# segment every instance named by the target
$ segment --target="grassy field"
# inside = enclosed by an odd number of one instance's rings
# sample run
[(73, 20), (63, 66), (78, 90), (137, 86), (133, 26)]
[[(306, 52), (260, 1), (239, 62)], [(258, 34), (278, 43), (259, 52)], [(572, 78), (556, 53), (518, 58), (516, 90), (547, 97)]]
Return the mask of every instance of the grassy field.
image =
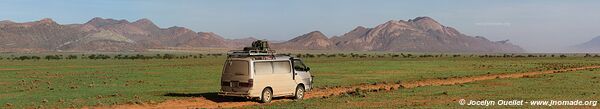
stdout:
[(565, 100), (596, 101), (600, 100), (600, 73), (598, 68), (594, 70), (570, 72), (535, 76), (524, 78), (498, 79), (488, 80), (458, 85), (438, 86), (428, 86), (409, 89), (403, 89), (384, 92), (367, 92), (363, 95), (350, 95), (325, 98), (310, 99), (306, 100), (291, 102), (279, 102), (268, 105), (254, 106), (246, 107), (249, 108), (301, 108), (309, 107), (332, 108), (354, 108), (358, 107), (381, 108), (598, 108), (590, 106), (532, 106), (526, 103), (522, 106), (501, 106), (497, 105), (483, 106), (468, 106), (459, 104), (460, 99), (471, 100), (489, 100), (494, 101), (503, 100), (505, 101), (518, 100), (530, 101), (535, 100)]
[[(0, 60), (0, 104), (5, 107), (22, 108), (30, 108), (41, 107), (45, 108), (76, 107), (133, 103), (155, 103), (170, 99), (186, 99), (182, 97), (164, 96), (169, 93), (200, 93), (215, 92), (219, 90), (219, 82), (224, 56), (206, 56), (202, 58), (168, 59), (95, 59), (73, 59), (47, 60), (43, 59), (37, 60), (12, 60), (6, 59)], [(408, 58), (396, 57), (341, 57), (320, 57), (304, 58), (306, 64), (311, 67), (312, 74), (316, 76), (315, 81), (315, 87), (327, 87), (386, 81), (407, 81), (431, 78), (441, 78), (488, 74), (521, 72), (577, 66), (599, 65), (600, 58), (586, 57), (570, 57), (562, 58), (558, 57), (506, 58), (454, 57), (450, 56), (442, 57), (412, 57)], [(292, 106), (312, 106), (312, 104), (324, 99), (316, 99), (298, 102)], [(416, 88), (411, 90), (434, 90), (432, 89)], [(366, 98), (358, 98), (348, 97), (352, 99), (368, 99)], [(388, 99), (386, 98), (374, 97), (373, 99)], [(413, 91), (417, 94), (425, 94), (418, 91)], [(381, 97), (387, 96), (398, 97), (389, 95), (381, 95)]]

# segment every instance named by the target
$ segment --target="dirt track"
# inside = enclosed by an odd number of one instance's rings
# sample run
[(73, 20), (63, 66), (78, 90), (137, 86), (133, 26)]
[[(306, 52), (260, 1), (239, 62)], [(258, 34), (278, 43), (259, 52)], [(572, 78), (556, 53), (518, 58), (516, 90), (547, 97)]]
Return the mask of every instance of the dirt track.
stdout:
[[(519, 78), (529, 76), (544, 74), (560, 73), (562, 72), (582, 70), (600, 68), (600, 66), (587, 66), (589, 67), (569, 68), (570, 69), (553, 70), (534, 72), (503, 74), (492, 74), (472, 76), (441, 79), (428, 79), (415, 81), (395, 83), (364, 84), (342, 87), (326, 88), (314, 89), (306, 94), (305, 99), (328, 97), (329, 96), (334, 96), (355, 91), (356, 89), (365, 90), (392, 90), (402, 88), (411, 88), (423, 86), (451, 85), (483, 80), (487, 80), (501, 78)], [(220, 98), (214, 93), (209, 94), (202, 94), (198, 95), (190, 94), (174, 94), (174, 96), (186, 96), (194, 98), (179, 100), (169, 100), (161, 103), (153, 104), (129, 104), (100, 107), (91, 107), (94, 108), (98, 108), (102, 109), (107, 108), (125, 108), (129, 109), (164, 108), (170, 109), (171, 108), (216, 108), (237, 107), (251, 105), (258, 105), (259, 103), (252, 101), (237, 100)], [(274, 99), (273, 102), (292, 101), (288, 99)]]

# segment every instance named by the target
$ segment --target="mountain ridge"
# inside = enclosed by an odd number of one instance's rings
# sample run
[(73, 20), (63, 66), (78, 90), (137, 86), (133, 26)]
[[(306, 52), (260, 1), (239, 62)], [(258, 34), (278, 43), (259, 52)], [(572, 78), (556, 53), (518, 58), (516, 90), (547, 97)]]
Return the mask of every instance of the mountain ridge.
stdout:
[(17, 23), (7, 20), (0, 22), (0, 51), (7, 52), (25, 52), (48, 51), (105, 51), (112, 52), (135, 51), (145, 51), (148, 49), (158, 49), (172, 47), (206, 47), (229, 48), (241, 47), (238, 45), (251, 43), (251, 41), (245, 40), (238, 40), (232, 39), (235, 43), (211, 32), (196, 32), (187, 28), (174, 26), (167, 28), (161, 28), (157, 26), (150, 20), (146, 18), (139, 19), (133, 22), (126, 20), (118, 20), (107, 18), (95, 17), (82, 24), (71, 24), (61, 25), (49, 18), (45, 18), (37, 21)]
[(600, 52), (600, 36), (597, 36), (588, 41), (580, 44), (569, 47), (568, 51), (571, 52)]
[[(336, 36), (321, 42), (325, 42), (332, 43), (328, 46), (318, 46), (319, 49), (327, 48), (329, 49), (347, 51), (399, 51), (422, 52), (524, 52), (525, 50), (518, 46), (508, 43), (508, 40), (495, 42), (487, 40), (487, 39), (481, 36), (474, 37), (462, 34), (457, 30), (451, 27), (444, 26), (430, 17), (417, 17), (406, 21), (402, 20), (390, 20), (384, 23), (371, 28), (367, 28), (362, 26), (358, 26), (354, 29), (340, 36)], [(275, 44), (273, 45), (296, 45), (293, 49), (312, 49), (306, 46), (297, 46), (297, 43), (311, 43), (311, 41), (299, 41), (294, 39), (307, 36), (305, 35), (299, 36), (289, 41)]]
[[(234, 49), (246, 46), (256, 39), (252, 37), (240, 39), (227, 39), (217, 34), (210, 32), (196, 32), (187, 28), (175, 26), (165, 28), (157, 27), (150, 19), (142, 18), (131, 22), (127, 20), (120, 20), (108, 18), (95, 17), (82, 24), (70, 24), (60, 25), (48, 17), (37, 21), (18, 23), (7, 20), (0, 21), (0, 51), (9, 52), (60, 51), (105, 51), (109, 52), (136, 51), (145, 51), (149, 49), (158, 49), (174, 47), (201, 47)], [(429, 52), (524, 52), (522, 48), (503, 41), (494, 42), (480, 36), (473, 37), (465, 35), (453, 28), (445, 26), (430, 17), (418, 17), (408, 20), (391, 20), (371, 28), (360, 26), (342, 35), (329, 38), (319, 31), (313, 31), (283, 42), (272, 43), (273, 48), (288, 50), (327, 50), (350, 51), (406, 51)]]

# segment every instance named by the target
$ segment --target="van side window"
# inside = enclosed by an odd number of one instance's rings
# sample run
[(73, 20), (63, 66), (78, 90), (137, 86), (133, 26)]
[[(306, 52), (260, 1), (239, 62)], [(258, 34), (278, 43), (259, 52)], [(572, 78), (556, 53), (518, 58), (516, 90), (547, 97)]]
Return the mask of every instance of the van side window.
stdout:
[(294, 64), (293, 63), (294, 67), (294, 70), (299, 71), (306, 71), (306, 67), (301, 60), (293, 60)]
[(223, 73), (228, 74), (244, 75), (248, 75), (249, 73), (249, 65), (248, 61), (232, 60), (228, 60), (224, 66), (225, 68)]
[(290, 73), (291, 75), (291, 69), (290, 62), (288, 61), (277, 61), (273, 62), (273, 72), (277, 74), (278, 73)]
[(273, 73), (273, 69), (271, 63), (272, 62), (255, 62), (254, 65), (254, 70), (256, 75), (260, 75), (271, 74)]

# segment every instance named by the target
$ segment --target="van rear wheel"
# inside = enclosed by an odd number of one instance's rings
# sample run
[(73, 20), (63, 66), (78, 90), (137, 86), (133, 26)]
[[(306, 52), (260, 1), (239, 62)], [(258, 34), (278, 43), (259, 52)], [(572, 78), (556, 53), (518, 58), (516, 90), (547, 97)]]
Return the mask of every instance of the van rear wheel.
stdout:
[(266, 88), (262, 91), (261, 98), (261, 102), (264, 103), (270, 103), (272, 99), (272, 90), (270, 88)]
[(296, 89), (295, 95), (295, 99), (298, 100), (302, 100), (303, 99), (305, 90), (303, 86), (302, 85), (298, 85)]

